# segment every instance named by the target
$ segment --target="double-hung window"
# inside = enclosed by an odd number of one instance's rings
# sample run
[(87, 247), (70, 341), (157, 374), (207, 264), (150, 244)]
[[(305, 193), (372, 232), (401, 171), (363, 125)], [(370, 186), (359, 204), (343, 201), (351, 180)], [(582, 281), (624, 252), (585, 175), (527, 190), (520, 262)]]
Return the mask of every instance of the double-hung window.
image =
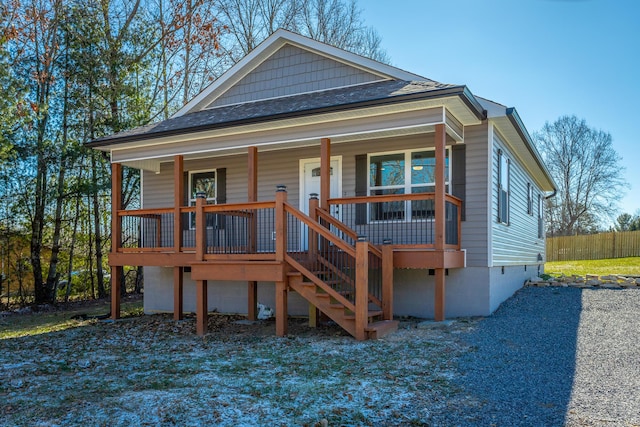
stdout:
[[(435, 191), (435, 150), (406, 151), (375, 154), (369, 155), (369, 195), (374, 196), (378, 195), (422, 193)], [(403, 202), (402, 201), (371, 203), (370, 216), (370, 221), (425, 219), (432, 219), (434, 212), (433, 200)], [(447, 147), (445, 163), (445, 177), (446, 191), (448, 191), (450, 179), (450, 151)]]
[(498, 222), (506, 224), (509, 224), (509, 207), (510, 191), (509, 187), (510, 161), (505, 155), (502, 150), (498, 150)]
[[(216, 180), (216, 170), (209, 170), (205, 171), (193, 171), (189, 172), (189, 181), (188, 185), (189, 191), (189, 206), (195, 206), (198, 193), (204, 193), (206, 201), (206, 204), (215, 204), (216, 202), (217, 191)], [(191, 228), (195, 228), (195, 214), (190, 214), (190, 220)]]
[(533, 210), (533, 187), (531, 183), (527, 183), (527, 214), (532, 215), (533, 215), (534, 211)]

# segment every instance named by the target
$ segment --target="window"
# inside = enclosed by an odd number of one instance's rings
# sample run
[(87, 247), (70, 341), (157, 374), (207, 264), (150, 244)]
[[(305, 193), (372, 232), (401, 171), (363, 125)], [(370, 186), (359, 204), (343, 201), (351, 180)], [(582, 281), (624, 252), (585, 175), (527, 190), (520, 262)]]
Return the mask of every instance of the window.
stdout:
[(543, 240), (544, 236), (544, 227), (543, 206), (544, 200), (542, 196), (539, 193), (538, 198), (538, 238)]
[(527, 212), (529, 215), (533, 215), (533, 188), (530, 182), (527, 185)]
[[(369, 176), (368, 191), (369, 195), (403, 194), (433, 192), (435, 191), (435, 150), (420, 150), (369, 155)], [(418, 201), (408, 202), (401, 201), (397, 202), (371, 203), (370, 220), (374, 221), (387, 220), (396, 220), (425, 219), (433, 217), (434, 206), (432, 201)], [(449, 149), (445, 151), (445, 191), (448, 191), (450, 179), (450, 157)]]
[(510, 196), (509, 187), (510, 161), (504, 154), (502, 150), (498, 150), (498, 222), (500, 222), (509, 225), (509, 202)]
[[(217, 191), (216, 180), (216, 170), (210, 170), (208, 171), (195, 171), (189, 172), (189, 181), (188, 185), (189, 191), (188, 197), (189, 197), (189, 206), (195, 206), (197, 198), (197, 194), (201, 192), (205, 193), (206, 197), (206, 204), (215, 204), (216, 202)], [(190, 213), (190, 219), (191, 229), (195, 228), (195, 213)]]

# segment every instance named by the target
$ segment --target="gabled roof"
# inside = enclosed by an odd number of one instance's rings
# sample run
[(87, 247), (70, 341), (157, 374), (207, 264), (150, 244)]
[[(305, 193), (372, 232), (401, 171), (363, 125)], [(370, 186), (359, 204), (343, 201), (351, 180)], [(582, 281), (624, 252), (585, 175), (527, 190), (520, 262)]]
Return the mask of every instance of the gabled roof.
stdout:
[(439, 83), (432, 81), (391, 81), (387, 80), (354, 86), (252, 102), (206, 109), (116, 134), (96, 139), (87, 145), (95, 147), (116, 144), (120, 142), (129, 142), (188, 132), (194, 132), (282, 119), (323, 113), (328, 111), (332, 112), (415, 100), (458, 95), (463, 98), (470, 109), (474, 110), (478, 118), (483, 118), (483, 109), (466, 87)]
[(383, 79), (410, 81), (433, 81), (426, 78), (374, 60), (340, 49), (283, 29), (279, 29), (258, 46), (177, 112), (171, 117), (177, 117), (203, 109), (258, 66), (285, 45), (290, 44), (349, 65), (378, 76)]

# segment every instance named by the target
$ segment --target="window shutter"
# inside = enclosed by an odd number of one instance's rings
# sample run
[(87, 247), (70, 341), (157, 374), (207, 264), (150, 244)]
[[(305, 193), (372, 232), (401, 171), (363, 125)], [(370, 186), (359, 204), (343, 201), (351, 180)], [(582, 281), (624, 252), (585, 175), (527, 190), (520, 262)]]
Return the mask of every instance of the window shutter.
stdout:
[(452, 146), (451, 156), (452, 168), (452, 195), (462, 199), (461, 216), (462, 221), (465, 221), (465, 213), (466, 179), (466, 144), (457, 144)]
[[(355, 196), (367, 196), (368, 191), (367, 186), (367, 175), (368, 171), (367, 154), (355, 155)], [(356, 225), (362, 225), (367, 223), (367, 204), (356, 204), (355, 221)]]

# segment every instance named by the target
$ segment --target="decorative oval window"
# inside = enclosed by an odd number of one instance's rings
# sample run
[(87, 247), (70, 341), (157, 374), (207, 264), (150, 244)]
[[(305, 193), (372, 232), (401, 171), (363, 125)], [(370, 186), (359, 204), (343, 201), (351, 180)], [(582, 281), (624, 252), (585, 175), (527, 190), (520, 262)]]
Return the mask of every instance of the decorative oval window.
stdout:
[[(319, 167), (312, 169), (311, 176), (314, 177), (320, 177), (321, 175), (321, 168)], [(330, 176), (334, 175), (333, 174), (333, 167), (331, 167), (330, 170)]]

